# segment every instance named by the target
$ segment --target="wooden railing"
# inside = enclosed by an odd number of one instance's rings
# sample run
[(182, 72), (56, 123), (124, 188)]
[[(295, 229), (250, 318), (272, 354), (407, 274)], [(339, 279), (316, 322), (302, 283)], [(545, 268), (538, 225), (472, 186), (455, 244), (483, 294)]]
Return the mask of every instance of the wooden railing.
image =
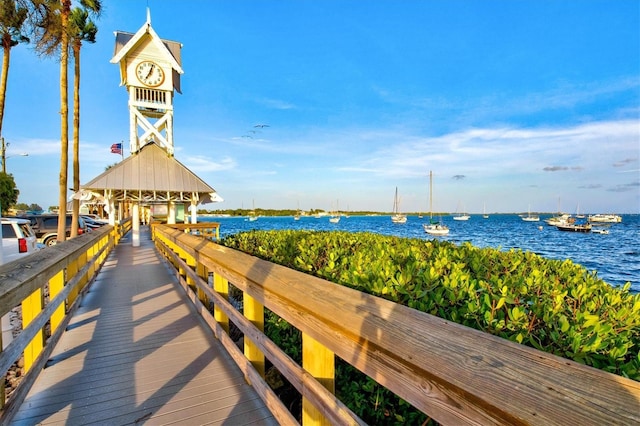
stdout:
[(172, 228), (181, 230), (192, 235), (200, 236), (206, 239), (213, 241), (219, 240), (220, 236), (219, 231), (220, 223), (216, 222), (201, 222), (193, 224), (177, 224), (171, 225)]
[[(131, 229), (131, 220), (127, 219), (113, 226), (106, 226), (17, 260), (0, 266), (0, 316), (4, 316), (18, 306), (22, 307), (22, 331), (3, 351), (0, 341), (0, 371), (3, 375), (0, 403), (0, 424), (4, 424), (5, 420), (10, 419), (25, 397), (49, 357), (80, 301), (82, 295), (101, 267), (110, 251), (124, 234)], [(13, 392), (8, 401), (5, 401), (4, 379), (11, 366), (24, 355), (23, 377), (17, 389)], [(48, 290), (48, 298), (43, 297)]]
[[(521, 345), (408, 308), (386, 300), (273, 264), (185, 233), (166, 225), (158, 225), (153, 227), (156, 246), (174, 266), (181, 283), (188, 290), (195, 305), (281, 424), (296, 422), (263, 380), (266, 357), (303, 396), (303, 424), (362, 424), (361, 420), (334, 396), (334, 357), (338, 356), (442, 424), (546, 424), (567, 425), (640, 424), (640, 383)], [(302, 366), (298, 365), (262, 333), (265, 306), (302, 332)], [(243, 313), (237, 311), (228, 300), (229, 283), (243, 291)], [(244, 333), (244, 352), (240, 351), (228, 335), (230, 320)], [(207, 308), (212, 303), (214, 307), (212, 315)]]

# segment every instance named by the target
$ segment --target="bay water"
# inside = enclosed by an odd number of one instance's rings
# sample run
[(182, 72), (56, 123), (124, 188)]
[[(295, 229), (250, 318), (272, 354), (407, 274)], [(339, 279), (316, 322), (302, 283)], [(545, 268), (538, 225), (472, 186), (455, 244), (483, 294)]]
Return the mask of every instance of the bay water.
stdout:
[(426, 239), (440, 238), (458, 244), (468, 242), (477, 247), (490, 247), (504, 250), (515, 249), (532, 252), (549, 259), (570, 260), (583, 266), (590, 271), (596, 271), (597, 275), (612, 286), (619, 287), (630, 281), (633, 293), (640, 293), (640, 215), (622, 215), (622, 222), (600, 227), (608, 230), (609, 234), (562, 232), (542, 221), (552, 215), (540, 215), (541, 222), (526, 222), (514, 214), (495, 214), (486, 219), (479, 215), (472, 215), (468, 221), (454, 221), (451, 216), (441, 218), (450, 229), (449, 235), (442, 237), (434, 237), (425, 233), (422, 225), (428, 222), (428, 217), (409, 216), (405, 224), (393, 224), (389, 215), (342, 217), (338, 223), (331, 223), (328, 217), (317, 217), (304, 216), (296, 221), (292, 216), (262, 217), (255, 221), (250, 221), (245, 217), (226, 217), (198, 216), (198, 222), (219, 222), (221, 237), (252, 229), (269, 230), (295, 229), (322, 230), (338, 230), (352, 232), (369, 232), (393, 236)]

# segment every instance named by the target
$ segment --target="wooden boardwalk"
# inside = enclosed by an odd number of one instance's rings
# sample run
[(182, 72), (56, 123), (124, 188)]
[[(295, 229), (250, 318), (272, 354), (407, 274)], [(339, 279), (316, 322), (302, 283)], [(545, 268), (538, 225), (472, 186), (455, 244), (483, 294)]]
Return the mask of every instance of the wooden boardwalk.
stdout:
[(124, 238), (111, 254), (62, 337), (46, 367), (41, 373), (11, 424), (16, 425), (48, 425), (53, 424), (76, 425), (102, 424), (115, 425), (159, 424), (201, 425), (205, 424), (236, 425), (258, 424), (273, 425), (277, 423), (262, 401), (246, 382), (241, 372), (194, 310), (183, 291), (156, 252), (147, 232), (141, 234), (141, 247), (132, 247), (130, 235)]

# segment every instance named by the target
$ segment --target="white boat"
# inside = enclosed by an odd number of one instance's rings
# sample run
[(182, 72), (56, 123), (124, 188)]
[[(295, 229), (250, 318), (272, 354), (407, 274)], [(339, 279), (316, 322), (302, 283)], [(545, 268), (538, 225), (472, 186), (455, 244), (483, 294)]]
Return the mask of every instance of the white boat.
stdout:
[(406, 223), (407, 219), (406, 215), (400, 213), (400, 209), (399, 207), (400, 201), (398, 195), (397, 186), (396, 188), (395, 195), (394, 199), (393, 214), (391, 218), (392, 222), (395, 223), (401, 224)]
[(562, 225), (568, 222), (571, 216), (570, 214), (557, 214), (559, 215), (544, 220), (548, 225), (553, 226)]
[(430, 175), (429, 204), (429, 214), (430, 222), (427, 224), (423, 224), (424, 231), (429, 234), (438, 236), (445, 235), (449, 234), (449, 228), (441, 222), (434, 222), (432, 215), (432, 196), (433, 192), (432, 187), (432, 173), (430, 170)]
[(251, 221), (256, 221), (258, 218), (255, 211), (255, 203), (253, 200), (253, 210), (249, 213), (248, 220)]
[(593, 227), (591, 232), (599, 234), (609, 234), (609, 230), (600, 228), (593, 229)]
[(521, 216), (521, 217), (523, 221), (532, 222), (536, 222), (540, 221), (540, 219), (538, 215), (532, 215), (530, 212), (530, 206), (529, 209), (527, 216)]
[(339, 211), (338, 202), (336, 202), (337, 211), (332, 212), (330, 219), (329, 218), (330, 223), (338, 223), (340, 220), (340, 215)]
[(618, 215), (612, 214), (597, 214), (593, 215), (589, 215), (588, 218), (589, 223), (590, 222), (607, 223), (618, 223), (622, 222), (622, 217)]
[[(462, 213), (456, 213), (456, 214), (453, 218), (454, 220), (459, 221), (466, 221), (470, 219), (470, 215), (466, 214), (468, 213), (460, 212)], [(464, 211), (464, 205), (462, 211)]]
[(490, 215), (486, 214), (486, 203), (483, 203), (483, 218), (486, 219), (490, 217), (488, 216)]

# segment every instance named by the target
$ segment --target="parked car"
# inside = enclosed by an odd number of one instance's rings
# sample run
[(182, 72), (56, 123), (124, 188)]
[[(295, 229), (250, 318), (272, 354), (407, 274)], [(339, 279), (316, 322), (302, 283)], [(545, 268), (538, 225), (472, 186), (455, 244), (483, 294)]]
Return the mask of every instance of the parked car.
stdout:
[(1, 218), (2, 230), (2, 263), (6, 263), (14, 260), (18, 258), (32, 253), (40, 249), (37, 242), (37, 238), (33, 230), (30, 225), (30, 221), (25, 219), (15, 218)]
[(89, 228), (95, 229), (103, 226), (109, 222), (99, 221), (89, 216), (85, 215), (81, 215), (81, 217)]
[[(43, 214), (41, 215), (25, 215), (20, 217), (29, 220), (39, 242), (47, 246), (55, 245), (57, 243), (58, 221), (58, 214)], [(77, 226), (79, 235), (90, 231), (83, 219), (79, 216)], [(69, 237), (70, 235), (72, 216), (71, 214), (67, 214), (66, 219), (66, 236)]]

